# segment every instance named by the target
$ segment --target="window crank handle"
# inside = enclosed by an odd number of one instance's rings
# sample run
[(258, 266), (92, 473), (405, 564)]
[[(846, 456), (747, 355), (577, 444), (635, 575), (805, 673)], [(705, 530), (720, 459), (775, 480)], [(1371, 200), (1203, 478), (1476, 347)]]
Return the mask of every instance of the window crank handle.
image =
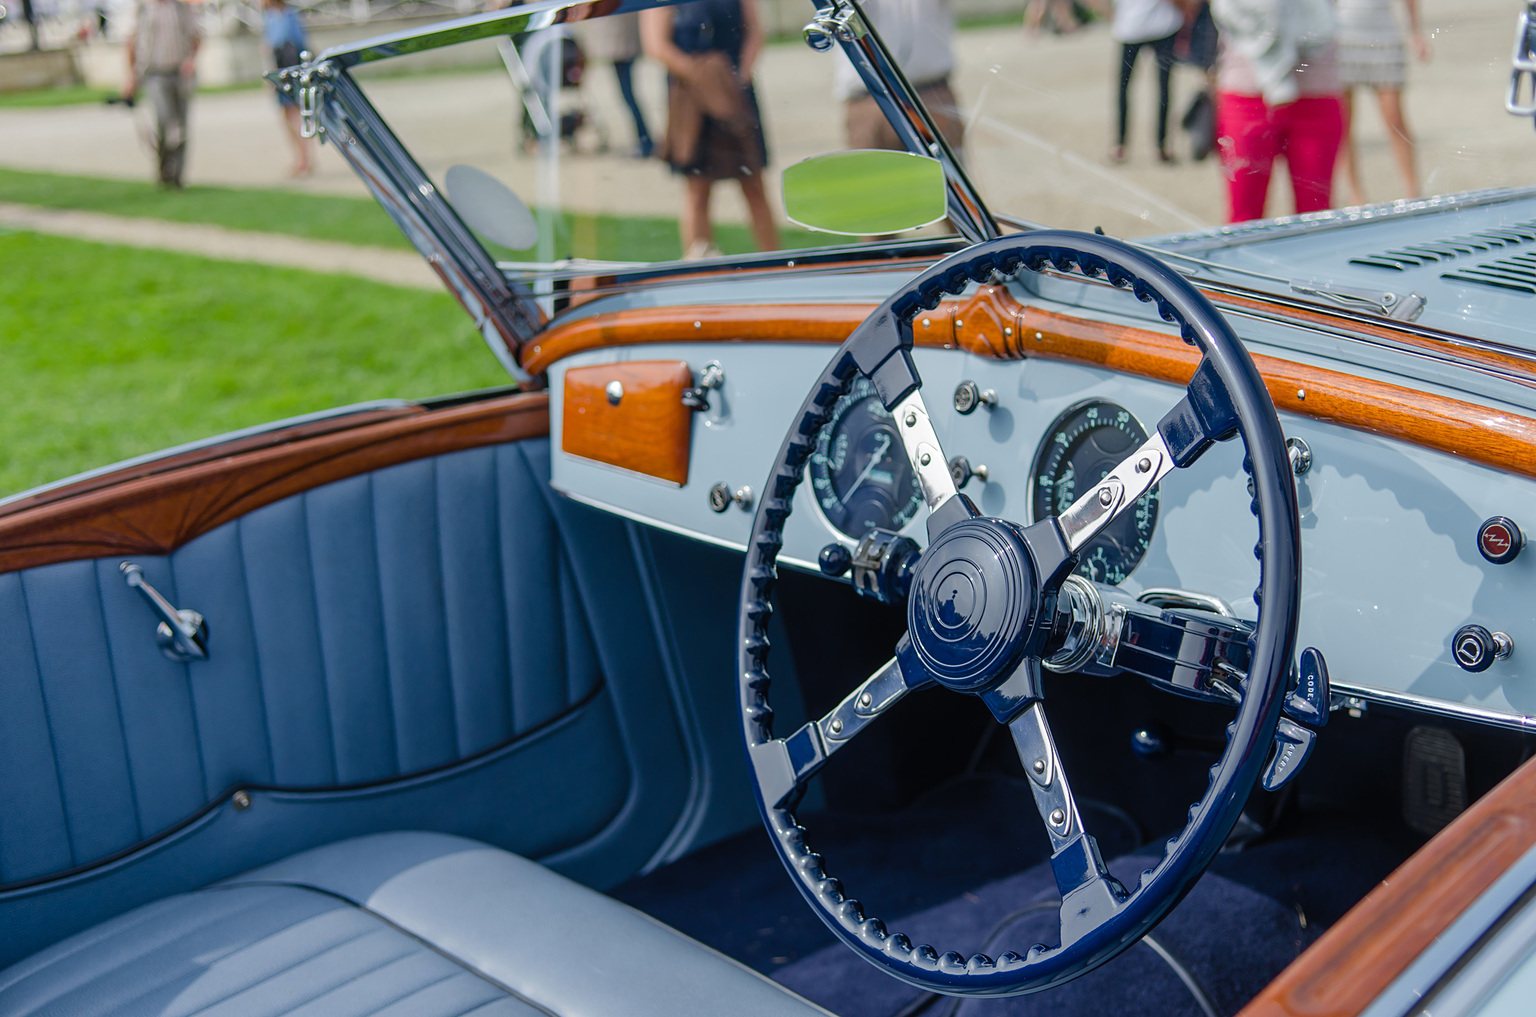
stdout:
[(128, 585), (138, 590), (161, 620), (156, 630), (157, 640), (164, 655), (174, 661), (206, 660), (208, 656), (207, 644), (208, 630), (203, 616), (195, 611), (176, 608), (144, 578), (143, 569), (135, 563), (124, 562), (119, 566)]

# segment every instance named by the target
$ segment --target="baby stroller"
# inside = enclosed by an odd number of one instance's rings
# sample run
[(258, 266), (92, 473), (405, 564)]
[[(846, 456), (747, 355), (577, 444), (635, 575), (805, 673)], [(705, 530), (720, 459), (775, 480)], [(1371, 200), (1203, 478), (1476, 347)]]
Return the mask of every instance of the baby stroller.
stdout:
[(590, 125), (597, 131), (599, 151), (607, 149), (606, 134), (594, 121), (581, 93), (586, 66), (586, 57), (576, 39), (561, 25), (522, 36), (519, 46), (509, 39), (501, 43), (501, 54), (509, 73), (522, 94), (523, 106), (520, 125), (520, 139), (523, 152), (532, 152), (543, 140), (557, 138), (575, 150), (578, 132)]

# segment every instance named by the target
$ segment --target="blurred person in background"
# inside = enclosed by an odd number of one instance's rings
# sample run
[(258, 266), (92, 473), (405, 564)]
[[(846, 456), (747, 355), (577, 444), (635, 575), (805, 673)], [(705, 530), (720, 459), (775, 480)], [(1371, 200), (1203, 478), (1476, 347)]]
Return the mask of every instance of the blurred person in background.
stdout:
[(130, 101), (142, 87), (154, 107), (154, 138), (158, 164), (158, 179), (161, 186), (178, 190), (183, 186), (188, 130), (189, 105), (194, 88), (196, 57), (202, 39), (197, 10), (179, 0), (138, 0), (126, 41), (127, 73), (121, 96)]
[[(1393, 0), (1336, 0), (1339, 60), (1343, 102), (1344, 138), (1339, 161), (1354, 204), (1365, 204), (1366, 198), (1361, 182), (1352, 129), (1354, 91), (1358, 88), (1372, 88), (1375, 93), (1403, 184), (1402, 197), (1415, 198), (1419, 195), (1414, 143), (1405, 120), (1402, 99), (1407, 64), (1405, 39), (1393, 9)], [(1420, 62), (1429, 60), (1430, 48), (1421, 28), (1417, 0), (1402, 0), (1414, 53)]]
[(738, 180), (748, 207), (754, 239), (760, 251), (777, 249), (779, 240), (761, 173), (769, 160), (751, 74), (766, 37), (754, 0), (691, 0), (673, 7), (650, 9), (640, 14), (644, 52), (667, 68), (669, 75), (668, 124), (660, 155), (685, 181), (686, 191), (679, 225), (685, 259), (717, 255), (710, 216), (710, 195), (715, 180)]
[[(861, 6), (936, 123), (936, 127), (958, 157), (962, 146), (965, 125), (949, 80), (955, 64), (952, 47), (955, 19), (950, 0), (868, 0)], [(906, 150), (850, 61), (840, 51), (833, 72), (833, 91), (844, 103), (845, 139), (848, 149), (884, 149), (901, 151)]]
[(1297, 214), (1324, 210), (1332, 206), (1332, 178), (1344, 129), (1333, 10), (1329, 0), (1212, 0), (1212, 14), (1220, 33), (1217, 67), (1217, 136), (1228, 189), (1230, 223), (1263, 218), (1271, 174), (1277, 158), (1287, 162)]
[(1038, 36), (1045, 21), (1049, 19), (1051, 31), (1056, 34), (1069, 34), (1082, 27), (1092, 18), (1096, 17), (1101, 19), (1109, 17), (1109, 0), (1084, 0), (1080, 3), (1075, 3), (1071, 0), (1029, 0), (1024, 13), (1025, 32), (1032, 37)]
[[(303, 54), (308, 48), (307, 35), (300, 19), (298, 11), (283, 0), (263, 0), (263, 28), (265, 40), (271, 51), (275, 68), (280, 69), (301, 64)], [(313, 141), (303, 136), (299, 109), (295, 100), (284, 92), (278, 90), (276, 95), (286, 129), (295, 153), (295, 161), (289, 175), (296, 177), (308, 175), (313, 169)]]
[(1156, 139), (1159, 160), (1167, 165), (1175, 161), (1167, 146), (1167, 128), (1170, 105), (1170, 79), (1174, 58), (1174, 43), (1185, 22), (1184, 12), (1170, 0), (1115, 0), (1111, 29), (1112, 38), (1121, 45), (1118, 85), (1118, 129), (1116, 142), (1110, 149), (1109, 160), (1116, 164), (1125, 162), (1128, 125), (1128, 93), (1137, 58), (1143, 47), (1150, 47), (1155, 57), (1158, 75), (1159, 99)]
[(609, 61), (612, 65), (621, 95), (629, 111), (635, 128), (636, 142), (633, 154), (639, 158), (648, 158), (653, 154), (654, 144), (635, 94), (633, 82), (633, 65), (642, 52), (638, 14), (632, 14), (598, 19), (583, 23), (580, 30), (580, 39), (586, 52), (591, 58)]

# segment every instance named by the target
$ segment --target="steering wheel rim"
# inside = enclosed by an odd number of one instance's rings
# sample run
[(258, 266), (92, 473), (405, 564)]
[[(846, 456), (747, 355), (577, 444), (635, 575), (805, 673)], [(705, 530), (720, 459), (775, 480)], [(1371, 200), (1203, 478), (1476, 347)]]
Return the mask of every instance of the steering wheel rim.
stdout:
[[(776, 850), (802, 896), (841, 941), (888, 974), (929, 991), (966, 996), (1008, 996), (1038, 991), (1077, 977), (1108, 961), (1151, 929), (1193, 887), (1229, 834), (1265, 763), (1282, 706), (1295, 647), (1299, 598), (1299, 517), (1284, 439), (1274, 407), (1258, 371), (1227, 322), (1195, 287), (1152, 256), (1113, 238), (1065, 231), (1035, 231), (986, 241), (941, 261), (892, 294), (840, 347), (806, 398), (779, 452), (755, 515), (740, 594), (738, 671), (743, 728), (757, 803)], [(1176, 466), (1188, 466), (1213, 442), (1239, 433), (1247, 449), (1260, 536), (1254, 552), (1260, 563), (1259, 616), (1249, 643), (1250, 663), (1245, 690), (1204, 794), (1191, 807), (1185, 828), (1167, 842), (1162, 859), (1128, 889), (1107, 875), (1092, 836), (1083, 830), (1059, 843), (1052, 826), (1063, 811), (1046, 812), (1041, 778), (1035, 778), (1037, 803), (1055, 849), (1052, 862), (1063, 897), (1060, 945), (972, 958), (914, 943), (873, 917), (829, 874), (793, 815), (806, 781), (826, 759), (829, 733), (878, 714), (902, 693), (882, 696), (923, 666), (905, 636), (891, 665), (855, 691), (839, 710), (781, 740), (773, 737), (769, 690), (767, 625), (783, 527), (818, 433), (858, 373), (870, 378), (888, 409), (913, 398), (922, 385), (912, 360), (912, 319), (947, 296), (1022, 268), (1068, 272), (1105, 280), (1154, 305), (1203, 356), (1184, 398), (1158, 427)], [(1055, 519), (1021, 533), (1035, 581), (1028, 634), (1017, 636), (1020, 656), (1008, 685), (1030, 689), (1048, 752), (1033, 765), (1048, 785), (1060, 768), (1039, 704), (1040, 618), (1077, 558), (1052, 559), (1068, 547), (1041, 550), (1063, 529)], [(957, 496), (931, 508), (930, 524), (958, 502), (963, 509), (931, 534), (930, 547), (960, 526), (980, 527), (969, 501)], [(988, 704), (1002, 721), (997, 681)], [(1063, 771), (1055, 786), (1071, 798)], [(977, 692), (970, 686), (945, 682), (958, 691)]]

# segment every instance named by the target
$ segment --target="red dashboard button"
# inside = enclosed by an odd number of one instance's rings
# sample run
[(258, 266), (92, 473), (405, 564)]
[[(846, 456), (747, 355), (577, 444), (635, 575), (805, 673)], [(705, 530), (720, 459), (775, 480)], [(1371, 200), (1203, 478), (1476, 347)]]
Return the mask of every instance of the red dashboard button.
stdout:
[(1484, 558), (1494, 564), (1507, 564), (1517, 557), (1523, 546), (1524, 538), (1518, 526), (1507, 517), (1495, 516), (1483, 522), (1478, 531), (1477, 537), (1478, 549)]

